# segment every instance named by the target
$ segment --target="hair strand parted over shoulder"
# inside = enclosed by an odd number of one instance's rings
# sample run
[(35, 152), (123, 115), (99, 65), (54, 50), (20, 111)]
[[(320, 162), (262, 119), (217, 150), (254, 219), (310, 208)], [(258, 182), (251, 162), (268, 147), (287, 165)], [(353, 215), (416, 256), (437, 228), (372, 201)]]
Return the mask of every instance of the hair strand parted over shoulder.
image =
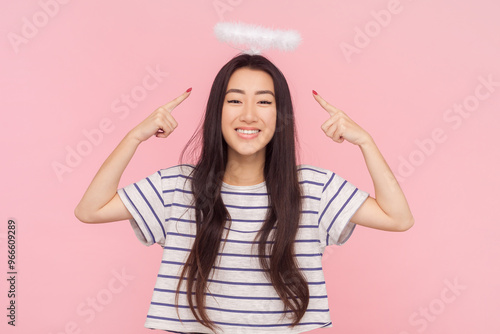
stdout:
[[(255, 238), (254, 244), (258, 246), (259, 261), (266, 277), (272, 284), (283, 303), (282, 320), (290, 310), (293, 316), (292, 328), (298, 324), (306, 312), (309, 302), (309, 290), (307, 281), (299, 266), (295, 256), (295, 240), (298, 230), (302, 204), (302, 189), (299, 184), (297, 172), (296, 149), (297, 140), (293, 108), (289, 88), (284, 76), (278, 68), (266, 58), (260, 55), (239, 54), (224, 65), (216, 76), (211, 89), (202, 125), (191, 138), (182, 151), (179, 163), (183, 164), (183, 159), (187, 149), (193, 145), (191, 153), (200, 150), (195, 158), (197, 162), (191, 174), (191, 181), (196, 222), (196, 236), (190, 253), (181, 273), (176, 293), (176, 307), (180, 289), (185, 277), (187, 299), (192, 313), (199, 322), (214, 331), (216, 326), (209, 318), (206, 311), (207, 282), (219, 252), (224, 229), (227, 222), (231, 227), (231, 217), (222, 200), (221, 193), (222, 182), (227, 164), (227, 144), (222, 136), (221, 117), (225, 94), (230, 77), (237, 69), (245, 67), (266, 72), (273, 78), (277, 112), (275, 133), (266, 148), (264, 175), (268, 193), (269, 206), (264, 223)], [(271, 241), (268, 247), (267, 240)]]

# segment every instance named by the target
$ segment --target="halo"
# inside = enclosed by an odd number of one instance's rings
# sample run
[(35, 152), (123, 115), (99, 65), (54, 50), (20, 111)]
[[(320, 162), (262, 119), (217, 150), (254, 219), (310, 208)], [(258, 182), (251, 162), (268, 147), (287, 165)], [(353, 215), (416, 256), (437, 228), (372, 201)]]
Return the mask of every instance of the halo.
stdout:
[(286, 52), (295, 50), (301, 42), (301, 36), (296, 30), (283, 30), (271, 29), (256, 25), (240, 23), (226, 22), (219, 22), (214, 27), (214, 33), (219, 41), (224, 42), (237, 49), (245, 53), (254, 54), (260, 54), (262, 51), (270, 49), (278, 49)]

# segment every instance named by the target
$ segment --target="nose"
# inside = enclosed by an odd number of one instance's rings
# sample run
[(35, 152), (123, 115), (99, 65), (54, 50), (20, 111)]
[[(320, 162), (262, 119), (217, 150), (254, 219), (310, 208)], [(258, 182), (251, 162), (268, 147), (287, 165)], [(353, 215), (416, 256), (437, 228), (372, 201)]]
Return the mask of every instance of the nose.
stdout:
[(256, 112), (256, 107), (253, 105), (248, 103), (243, 106), (240, 116), (240, 121), (249, 123), (256, 122), (258, 119)]

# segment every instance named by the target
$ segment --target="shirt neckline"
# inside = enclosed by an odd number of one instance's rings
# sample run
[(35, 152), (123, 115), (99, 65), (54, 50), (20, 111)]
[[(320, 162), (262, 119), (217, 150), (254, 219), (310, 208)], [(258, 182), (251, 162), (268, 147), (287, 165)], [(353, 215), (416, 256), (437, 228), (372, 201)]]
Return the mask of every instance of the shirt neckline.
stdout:
[(262, 182), (258, 184), (246, 186), (242, 186), (232, 185), (228, 184), (223, 181), (222, 182), (222, 188), (237, 190), (250, 190), (259, 189), (265, 187), (266, 183), (265, 181)]

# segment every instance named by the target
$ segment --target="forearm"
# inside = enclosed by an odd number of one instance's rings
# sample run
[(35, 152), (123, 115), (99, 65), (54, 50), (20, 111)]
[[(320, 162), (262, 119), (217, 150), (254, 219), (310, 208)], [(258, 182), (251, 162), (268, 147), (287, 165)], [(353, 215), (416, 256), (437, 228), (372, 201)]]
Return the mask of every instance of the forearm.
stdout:
[(115, 149), (104, 162), (96, 174), (77, 207), (75, 212), (82, 216), (95, 214), (100, 209), (106, 205), (115, 195), (117, 191), (120, 179), (126, 167), (132, 158), (136, 150), (141, 142), (128, 133)]
[(380, 152), (373, 139), (371, 137), (359, 145), (363, 155), (374, 185), (375, 193), (375, 200), (383, 211), (397, 224), (409, 227), (413, 224), (413, 217), (404, 194), (397, 181), (393, 173)]

